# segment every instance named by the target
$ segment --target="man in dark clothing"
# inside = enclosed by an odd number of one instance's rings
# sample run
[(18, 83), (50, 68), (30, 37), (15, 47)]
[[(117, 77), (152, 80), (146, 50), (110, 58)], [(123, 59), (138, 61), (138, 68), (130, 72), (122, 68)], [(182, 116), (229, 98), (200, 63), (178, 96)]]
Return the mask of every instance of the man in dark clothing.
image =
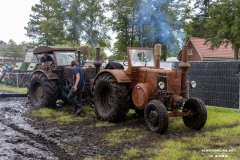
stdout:
[(53, 58), (46, 53), (43, 53), (41, 58), (40, 61), (41, 63), (52, 62), (53, 62)]
[(83, 69), (77, 65), (76, 61), (72, 61), (71, 64), (71, 65), (73, 68), (73, 86), (70, 92), (67, 97), (69, 102), (75, 107), (75, 115), (85, 116), (83, 115), (85, 114), (84, 112), (82, 104), (82, 90), (85, 84), (85, 77)]

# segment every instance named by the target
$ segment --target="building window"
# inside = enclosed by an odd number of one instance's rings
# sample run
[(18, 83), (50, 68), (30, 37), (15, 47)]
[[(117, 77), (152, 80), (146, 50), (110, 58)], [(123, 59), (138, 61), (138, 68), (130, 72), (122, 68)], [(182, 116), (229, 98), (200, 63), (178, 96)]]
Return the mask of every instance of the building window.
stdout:
[(192, 53), (193, 49), (188, 49), (188, 55), (193, 55), (193, 51)]

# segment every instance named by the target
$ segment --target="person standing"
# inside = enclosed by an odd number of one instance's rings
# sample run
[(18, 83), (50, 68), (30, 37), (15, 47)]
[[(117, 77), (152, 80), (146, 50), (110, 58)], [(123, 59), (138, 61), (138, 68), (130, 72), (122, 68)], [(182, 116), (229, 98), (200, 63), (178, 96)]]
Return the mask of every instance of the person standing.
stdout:
[(83, 111), (82, 100), (82, 91), (85, 84), (85, 75), (83, 69), (80, 67), (78, 65), (76, 61), (72, 61), (71, 64), (71, 65), (73, 68), (73, 86), (70, 92), (67, 97), (68, 101), (75, 107), (75, 115), (77, 115), (84, 116), (85, 114), (84, 109)]

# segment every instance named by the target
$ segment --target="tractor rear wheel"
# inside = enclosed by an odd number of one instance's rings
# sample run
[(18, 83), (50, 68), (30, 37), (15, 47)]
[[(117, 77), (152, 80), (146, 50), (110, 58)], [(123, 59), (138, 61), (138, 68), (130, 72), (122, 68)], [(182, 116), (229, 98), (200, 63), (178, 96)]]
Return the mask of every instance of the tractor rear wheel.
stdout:
[(57, 82), (54, 80), (48, 80), (46, 76), (42, 73), (35, 73), (32, 77), (29, 84), (28, 91), (29, 99), (31, 104), (36, 107), (55, 107), (58, 95), (58, 89)]
[(186, 112), (191, 111), (191, 115), (189, 116), (184, 116), (183, 119), (184, 124), (188, 127), (192, 129), (199, 130), (203, 128), (206, 122), (207, 118), (207, 111), (205, 105), (203, 101), (197, 98), (189, 98), (185, 103), (183, 107), (183, 112)]
[(64, 81), (63, 79), (62, 85), (60, 91), (61, 89), (61, 96), (60, 97), (64, 103), (65, 104), (69, 104), (69, 102), (67, 98), (67, 97), (71, 90), (72, 86), (71, 82), (69, 81), (71, 80), (66, 79)]
[(163, 103), (157, 100), (151, 100), (146, 106), (144, 110), (144, 116), (145, 122), (149, 129), (151, 131), (159, 133), (163, 133), (167, 130), (168, 126), (168, 113), (166, 108)]
[(118, 83), (114, 77), (110, 74), (108, 73), (104, 73), (98, 77), (97, 78), (95, 82), (95, 84), (93, 88), (93, 99), (96, 110), (96, 113), (99, 119), (117, 122), (122, 120), (125, 118), (128, 111), (129, 101), (127, 100), (128, 98), (128, 88), (127, 84), (122, 84)]

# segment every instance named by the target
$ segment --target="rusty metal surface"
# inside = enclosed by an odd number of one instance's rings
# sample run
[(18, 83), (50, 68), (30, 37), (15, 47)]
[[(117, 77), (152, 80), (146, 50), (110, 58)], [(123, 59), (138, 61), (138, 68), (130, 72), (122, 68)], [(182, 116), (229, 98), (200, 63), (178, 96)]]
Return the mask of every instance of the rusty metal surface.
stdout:
[(154, 86), (148, 83), (139, 83), (133, 88), (132, 95), (132, 99), (134, 104), (136, 108), (140, 109), (144, 109), (144, 108), (148, 102), (152, 99), (154, 99)]
[(180, 94), (181, 90), (181, 72), (179, 72), (176, 70), (166, 70), (162, 69), (144, 68), (140, 68), (138, 71), (138, 83), (149, 83), (153, 85), (157, 90), (158, 86), (158, 75), (166, 75), (167, 79), (167, 88), (166, 92), (173, 94)]
[(125, 72), (126, 71), (121, 70), (113, 69), (115, 70), (110, 69), (106, 69), (98, 73), (96, 77), (97, 77), (102, 74), (105, 73), (109, 73), (113, 75), (119, 84), (120, 83), (130, 83), (131, 81), (131, 79), (129, 78)]
[(174, 109), (172, 112), (168, 113), (169, 118), (170, 117), (174, 117), (181, 116), (181, 117), (192, 116), (192, 113), (190, 109), (188, 112), (179, 112), (179, 110), (178, 109)]
[(160, 44), (155, 44), (154, 47), (154, 56), (155, 66), (156, 68), (160, 68), (160, 61), (162, 49), (162, 45)]
[(76, 51), (76, 49), (71, 47), (65, 46), (41, 46), (39, 47), (35, 49), (34, 48), (33, 54), (40, 54), (46, 52), (61, 51)]
[(58, 70), (58, 74), (60, 78), (61, 76), (61, 81), (64, 80), (70, 80), (68, 81), (72, 82), (73, 72), (73, 67), (69, 66), (66, 66), (62, 68), (62, 72), (61, 70)]
[(40, 73), (44, 74), (47, 78), (52, 80), (57, 79), (59, 78), (57, 74), (52, 72), (53, 71), (48, 70), (50, 71), (47, 71), (39, 69), (40, 70), (38, 70), (34, 72), (33, 72), (32, 76), (34, 73)]
[(186, 96), (187, 88), (187, 72), (191, 66), (188, 62), (188, 47), (186, 46), (184, 46), (182, 52), (182, 62), (178, 65), (182, 72), (182, 77), (181, 90), (182, 93), (180, 94), (184, 97)]

